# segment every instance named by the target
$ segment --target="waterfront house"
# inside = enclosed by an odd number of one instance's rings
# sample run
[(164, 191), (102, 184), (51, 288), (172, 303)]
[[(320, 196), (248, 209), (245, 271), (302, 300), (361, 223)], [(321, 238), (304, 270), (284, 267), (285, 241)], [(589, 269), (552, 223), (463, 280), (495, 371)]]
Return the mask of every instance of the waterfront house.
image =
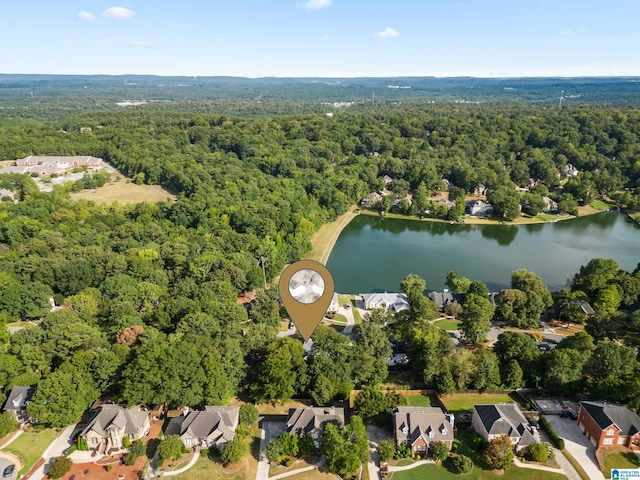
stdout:
[(387, 309), (394, 312), (398, 312), (404, 310), (409, 309), (410, 305), (406, 296), (404, 293), (380, 293), (362, 294), (364, 301), (365, 309), (369, 310), (379, 308)]

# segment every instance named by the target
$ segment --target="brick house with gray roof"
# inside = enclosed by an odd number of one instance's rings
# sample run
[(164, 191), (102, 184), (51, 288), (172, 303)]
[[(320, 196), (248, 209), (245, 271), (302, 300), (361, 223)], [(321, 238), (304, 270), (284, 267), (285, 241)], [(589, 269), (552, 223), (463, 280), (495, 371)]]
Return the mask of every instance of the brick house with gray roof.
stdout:
[(583, 401), (581, 404), (578, 416), (578, 424), (580, 429), (597, 449), (609, 446), (625, 446), (634, 450), (640, 450), (640, 417), (633, 411), (625, 407), (604, 402), (589, 402)]
[(433, 443), (439, 441), (444, 442), (449, 450), (453, 447), (455, 418), (453, 414), (446, 414), (438, 407), (398, 407), (393, 414), (393, 427), (396, 446), (405, 445), (410, 447), (412, 453), (426, 455)]
[(537, 442), (534, 436), (533, 432), (526, 419), (516, 404), (479, 404), (474, 406), (472, 417), (472, 426), (477, 433), (486, 441), (491, 441), (504, 435), (509, 437), (516, 451), (520, 451)]

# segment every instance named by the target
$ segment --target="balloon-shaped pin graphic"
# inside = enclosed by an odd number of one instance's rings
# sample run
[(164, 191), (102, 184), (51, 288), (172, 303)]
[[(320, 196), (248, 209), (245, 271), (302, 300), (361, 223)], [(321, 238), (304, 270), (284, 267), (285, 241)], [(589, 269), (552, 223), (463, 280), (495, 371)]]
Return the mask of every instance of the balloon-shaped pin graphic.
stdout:
[(289, 265), (282, 274), (279, 281), (279, 293), (287, 312), (305, 341), (309, 339), (324, 316), (334, 294), (334, 281), (328, 269), (323, 265), (317, 262), (309, 260), (302, 260)]

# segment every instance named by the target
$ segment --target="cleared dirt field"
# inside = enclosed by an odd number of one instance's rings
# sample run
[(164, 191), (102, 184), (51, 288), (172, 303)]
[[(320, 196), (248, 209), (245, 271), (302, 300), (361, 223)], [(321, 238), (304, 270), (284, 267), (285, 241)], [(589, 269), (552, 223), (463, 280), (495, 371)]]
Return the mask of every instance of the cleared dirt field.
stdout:
[(162, 201), (175, 201), (175, 196), (157, 185), (138, 185), (121, 180), (119, 181), (110, 182), (101, 187), (96, 189), (86, 190), (71, 194), (71, 198), (75, 200), (83, 199), (95, 201), (97, 203), (111, 203), (115, 202), (126, 203), (141, 203), (145, 201), (153, 202)]

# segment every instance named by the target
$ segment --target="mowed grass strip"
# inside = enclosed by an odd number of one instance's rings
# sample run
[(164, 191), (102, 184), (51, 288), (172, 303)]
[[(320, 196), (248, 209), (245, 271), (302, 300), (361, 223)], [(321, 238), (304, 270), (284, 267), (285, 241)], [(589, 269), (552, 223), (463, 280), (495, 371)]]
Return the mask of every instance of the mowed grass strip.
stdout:
[(506, 393), (482, 393), (480, 394), (468, 393), (466, 394), (456, 394), (440, 397), (440, 400), (445, 406), (449, 412), (463, 412), (461, 411), (471, 412), (475, 404), (515, 403), (517, 402)]
[(435, 322), (436, 326), (443, 330), (459, 330), (461, 321), (457, 320), (440, 320)]
[(53, 429), (44, 429), (42, 430), (34, 430), (23, 433), (19, 437), (3, 450), (13, 453), (21, 458), (24, 463), (23, 467), (19, 473), (24, 474), (30, 470), (39, 460), (47, 448), (56, 437), (56, 431)]
[(152, 202), (165, 201), (171, 201), (175, 200), (175, 196), (171, 194), (160, 186), (156, 185), (137, 185), (133, 183), (128, 183), (124, 181), (115, 181), (117, 182), (108, 183), (99, 188), (72, 193), (70, 197), (74, 200), (84, 199), (93, 201), (97, 203), (110, 203), (119, 202), (124, 204), (139, 203), (146, 201)]
[(406, 401), (407, 406), (418, 407), (438, 407), (440, 406), (436, 398), (431, 397), (433, 396), (419, 395), (405, 395), (404, 398)]

